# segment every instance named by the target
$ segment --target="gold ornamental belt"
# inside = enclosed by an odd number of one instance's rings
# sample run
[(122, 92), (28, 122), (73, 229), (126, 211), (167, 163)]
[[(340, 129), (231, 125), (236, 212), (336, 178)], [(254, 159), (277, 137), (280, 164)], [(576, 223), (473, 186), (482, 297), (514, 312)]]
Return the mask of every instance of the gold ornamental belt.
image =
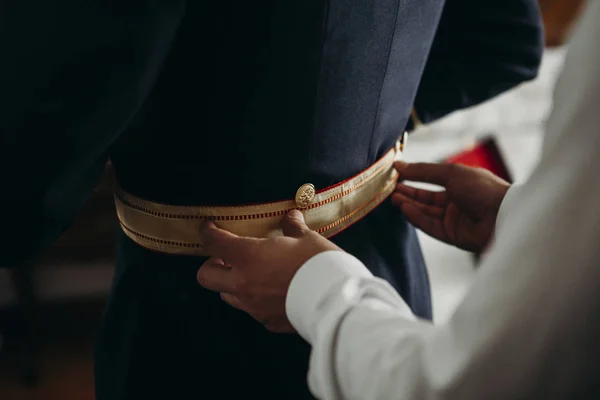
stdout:
[(311, 184), (304, 184), (298, 190), (294, 199), (261, 204), (234, 206), (180, 206), (157, 203), (139, 198), (117, 187), (114, 198), (118, 217), (123, 231), (132, 240), (144, 248), (162, 253), (197, 256), (210, 256), (204, 253), (198, 236), (200, 226), (203, 220), (210, 220), (223, 229), (242, 236), (263, 238), (282, 235), (279, 225), (283, 217), (291, 210), (298, 209), (303, 213), (308, 227), (326, 237), (330, 237), (342, 231), (366, 215), (375, 208), (393, 192), (398, 176), (393, 164), (402, 152), (406, 139), (406, 132), (395, 146), (371, 166), (355, 176), (328, 188), (318, 190)]

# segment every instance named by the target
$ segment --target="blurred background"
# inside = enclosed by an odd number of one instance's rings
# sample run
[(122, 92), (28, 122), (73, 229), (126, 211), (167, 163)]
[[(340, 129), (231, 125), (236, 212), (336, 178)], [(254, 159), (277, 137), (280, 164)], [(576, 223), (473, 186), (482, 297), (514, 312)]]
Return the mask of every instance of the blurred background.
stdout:
[[(113, 237), (118, 227), (112, 204), (112, 174), (108, 168), (106, 175), (74, 225), (35, 265), (14, 271), (0, 270), (0, 400), (50, 400), (93, 399), (93, 376), (92, 359), (94, 335), (100, 321), (113, 274)], [(546, 27), (546, 50), (541, 70), (537, 79), (480, 106), (453, 114), (412, 134), (409, 139), (406, 154), (407, 161), (437, 161), (458, 162), (485, 167), (506, 179), (515, 182), (525, 180), (537, 161), (545, 121), (551, 106), (553, 87), (564, 58), (569, 31), (583, 4), (584, 0), (539, 0)], [(421, 241), (429, 269), (433, 288), (434, 318), (438, 323), (448, 318), (467, 288), (477, 268), (477, 257), (421, 235)]]

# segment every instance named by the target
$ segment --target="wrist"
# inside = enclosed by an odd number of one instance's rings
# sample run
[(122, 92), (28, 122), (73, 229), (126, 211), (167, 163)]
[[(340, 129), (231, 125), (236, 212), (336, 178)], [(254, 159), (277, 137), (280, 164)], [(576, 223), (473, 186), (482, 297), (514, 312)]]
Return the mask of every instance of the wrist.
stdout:
[(519, 190), (520, 185), (513, 184), (508, 186), (507, 190), (505, 192), (501, 202), (498, 209), (495, 220), (495, 233), (500, 228), (503, 222), (507, 219), (509, 214), (508, 209), (510, 209), (510, 204), (513, 203)]
[(509, 183), (505, 181), (504, 180), (499, 188), (499, 191), (496, 210), (495, 211), (496, 215), (495, 216), (495, 220), (497, 220), (498, 215), (503, 203), (506, 196), (512, 185)]
[(301, 336), (310, 343), (314, 337), (316, 327), (314, 323), (325, 309), (329, 295), (336, 292), (335, 288), (348, 279), (354, 277), (373, 277), (368, 269), (355, 257), (341, 250), (329, 250), (315, 255), (304, 263), (295, 274), (289, 286), (286, 298), (286, 313), (290, 322)]
[(495, 193), (494, 198), (487, 213), (485, 218), (488, 222), (487, 235), (487, 237), (483, 239), (478, 248), (472, 249), (472, 250), (476, 255), (480, 255), (487, 251), (493, 241), (497, 227), (496, 227), (502, 205), (507, 194), (511, 188), (511, 184), (503, 180), (498, 183), (494, 189)]

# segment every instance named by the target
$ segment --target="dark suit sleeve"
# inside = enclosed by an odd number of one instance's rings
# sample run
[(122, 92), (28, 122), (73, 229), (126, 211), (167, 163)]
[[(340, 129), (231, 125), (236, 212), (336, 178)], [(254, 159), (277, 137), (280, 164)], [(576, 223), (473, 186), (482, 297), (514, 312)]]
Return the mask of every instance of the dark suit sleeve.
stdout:
[(15, 266), (29, 260), (47, 247), (69, 226), (97, 183), (104, 169), (109, 149), (138, 109), (150, 90), (183, 14), (183, 1), (176, 0), (68, 1), (7, 0), (2, 3), (0, 34), (0, 86), (1, 180), (2, 244), (0, 254), (0, 266)]
[(418, 91), (414, 106), (419, 119), (424, 123), (430, 122), (456, 110), (476, 105), (520, 84), (536, 77), (543, 53), (544, 43), (543, 24), (537, 0), (447, 0)]

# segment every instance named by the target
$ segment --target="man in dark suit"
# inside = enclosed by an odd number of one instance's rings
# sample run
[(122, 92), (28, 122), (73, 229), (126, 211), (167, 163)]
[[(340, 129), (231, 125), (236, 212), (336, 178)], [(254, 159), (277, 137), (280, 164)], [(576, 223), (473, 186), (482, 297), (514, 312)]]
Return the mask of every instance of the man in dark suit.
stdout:
[[(0, 75), (2, 151), (5, 218), (2, 265), (17, 267), (47, 247), (67, 228), (98, 180), (110, 156), (122, 194), (117, 199), (124, 230), (118, 241), (118, 259), (111, 295), (96, 352), (97, 400), (175, 397), (182, 398), (238, 398), (245, 395), (265, 399), (310, 398), (305, 382), (308, 347), (298, 336), (275, 334), (196, 285), (195, 273), (204, 260), (191, 243), (171, 252), (177, 241), (161, 237), (165, 220), (176, 219), (175, 239), (195, 217), (144, 210), (144, 203), (165, 210), (213, 206), (220, 212), (232, 205), (258, 204), (258, 210), (274, 201), (292, 199), (301, 187), (303, 199), (362, 173), (387, 154), (404, 130), (411, 130), (418, 117), (425, 124), (453, 111), (477, 104), (536, 76), (543, 48), (542, 20), (535, 0), (417, 0), (307, 0), (300, 2), (214, 2), (171, 0), (103, 2), (10, 0), (3, 3)], [(334, 242), (362, 260), (376, 274), (390, 281), (419, 317), (431, 318), (429, 281), (414, 229), (385, 201), (358, 222), (346, 217)], [(129, 230), (129, 217), (136, 213), (141, 230)], [(154, 237), (140, 231), (157, 225)], [(240, 228), (253, 230), (254, 224), (241, 222)]]

